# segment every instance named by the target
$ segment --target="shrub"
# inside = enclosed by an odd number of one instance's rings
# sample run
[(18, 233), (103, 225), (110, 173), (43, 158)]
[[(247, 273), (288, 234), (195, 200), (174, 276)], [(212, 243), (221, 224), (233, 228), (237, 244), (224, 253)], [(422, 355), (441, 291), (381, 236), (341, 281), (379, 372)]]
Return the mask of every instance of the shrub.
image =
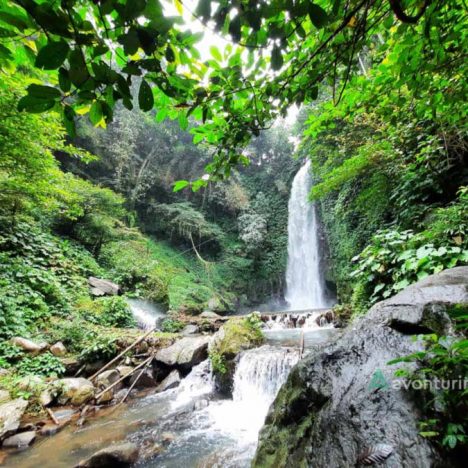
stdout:
[(117, 355), (118, 349), (116, 343), (116, 338), (112, 337), (103, 337), (97, 336), (95, 340), (91, 344), (84, 348), (80, 355), (80, 360), (87, 362), (93, 362), (103, 360), (108, 360), (112, 358)]
[(357, 268), (352, 274), (359, 283), (366, 284), (369, 302), (373, 303), (391, 296), (409, 285), (430, 275), (455, 266), (468, 263), (468, 251), (442, 238), (429, 243), (429, 238), (426, 232), (415, 234), (410, 230), (401, 232), (394, 230), (384, 230), (375, 235), (370, 245), (364, 249), (362, 253), (355, 257), (353, 261), (357, 262)]
[(169, 318), (165, 318), (167, 319), (164, 319), (161, 325), (161, 329), (163, 332), (172, 333), (176, 333), (180, 331), (185, 327), (184, 323), (178, 320)]
[(60, 376), (65, 372), (65, 368), (60, 359), (48, 352), (32, 357), (26, 355), (16, 366), (17, 372), (21, 375), (27, 375), (31, 374), (35, 375), (52, 376), (50, 375)]
[(129, 305), (124, 297), (116, 296), (106, 297), (93, 300), (86, 299), (77, 303), (77, 307), (82, 317), (88, 321), (98, 325), (121, 328), (127, 328), (136, 326), (136, 323), (134, 319)]

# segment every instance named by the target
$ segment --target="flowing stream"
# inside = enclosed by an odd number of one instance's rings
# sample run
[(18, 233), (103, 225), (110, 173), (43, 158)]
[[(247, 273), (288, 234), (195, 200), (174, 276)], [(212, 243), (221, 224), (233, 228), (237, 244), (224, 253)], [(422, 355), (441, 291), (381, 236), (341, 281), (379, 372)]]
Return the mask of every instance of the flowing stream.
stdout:
[(310, 172), (310, 160), (298, 171), (293, 181), (288, 208), (289, 212), (288, 227), (288, 259), (286, 277), (287, 288), (285, 297), (291, 310), (317, 309), (326, 307), (330, 305), (326, 297), (324, 283), (320, 269), (320, 257), (318, 231), (318, 225), (315, 207), (308, 199), (312, 183)]
[[(248, 467), (256, 449), (258, 433), (263, 424), (269, 407), (293, 366), (298, 360), (298, 350), (289, 348), (264, 346), (241, 353), (234, 377), (233, 399), (220, 399), (216, 394), (208, 360), (195, 367), (176, 389), (134, 400), (130, 403), (90, 421), (80, 429), (70, 425), (54, 437), (41, 439), (29, 450), (7, 459), (6, 466), (30, 468), (41, 466), (53, 466), (57, 468), (68, 468), (102, 447), (124, 440), (130, 440), (137, 443), (145, 460), (139, 461), (138, 466), (149, 468), (167, 468), (219, 466), (230, 468)], [(169, 437), (168, 432), (173, 440), (162, 453), (154, 455), (154, 447), (158, 447), (162, 439)]]

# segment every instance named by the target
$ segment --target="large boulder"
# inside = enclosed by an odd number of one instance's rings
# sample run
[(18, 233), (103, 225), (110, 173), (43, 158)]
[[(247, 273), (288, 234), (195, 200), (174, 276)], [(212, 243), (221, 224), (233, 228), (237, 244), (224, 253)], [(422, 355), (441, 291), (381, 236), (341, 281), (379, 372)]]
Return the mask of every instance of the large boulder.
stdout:
[(33, 354), (37, 354), (44, 350), (47, 346), (47, 344), (43, 343), (38, 344), (28, 339), (21, 337), (15, 337), (11, 339), (11, 343), (16, 346), (20, 348), (26, 352)]
[(28, 431), (26, 432), (22, 432), (14, 435), (4, 440), (2, 446), (6, 448), (23, 448), (27, 447), (33, 443), (36, 437), (35, 431)]
[(78, 464), (78, 467), (83, 468), (102, 468), (129, 467), (137, 461), (139, 453), (139, 449), (136, 444), (128, 442), (126, 443), (117, 444), (103, 449), (95, 453), (87, 459), (82, 461)]
[(392, 298), (377, 304), (364, 316), (348, 327), (340, 339), (305, 358), (294, 368), (271, 408), (259, 438), (259, 444), (252, 467), (321, 466), (353, 467), (361, 453), (383, 446), (390, 454), (381, 466), (425, 468), (432, 466), (452, 466), (450, 460), (443, 460), (437, 448), (427, 439), (420, 436), (418, 424), (423, 415), (422, 401), (411, 389), (406, 389), (394, 374), (399, 365), (387, 365), (390, 360), (421, 350), (421, 343), (413, 340), (411, 334), (432, 332), (451, 333), (451, 322), (445, 310), (451, 304), (468, 304), (468, 267), (458, 267), (429, 277), (411, 286)]
[(210, 337), (201, 336), (199, 337), (185, 337), (177, 341), (167, 348), (164, 348), (158, 351), (156, 355), (156, 361), (158, 361), (169, 366), (179, 366), (185, 369), (189, 369), (198, 364), (207, 358), (207, 353)]
[(58, 390), (59, 394), (58, 400), (60, 404), (65, 404), (70, 403), (78, 406), (87, 402), (93, 398), (95, 393), (95, 389), (92, 383), (88, 380), (84, 378), (66, 378), (55, 381), (55, 385)]
[(2, 389), (0, 389), (0, 404), (10, 401), (11, 399), (10, 393), (6, 390)]
[(59, 357), (64, 356), (67, 352), (66, 348), (63, 343), (59, 341), (50, 347), (50, 351), (54, 356), (58, 356)]
[(180, 374), (178, 370), (173, 370), (158, 386), (156, 390), (159, 392), (162, 392), (176, 387), (180, 384), (181, 380), (181, 378)]
[(90, 289), (92, 295), (98, 297), (108, 295), (118, 295), (120, 291), (120, 286), (108, 280), (98, 278), (94, 277), (89, 277), (88, 282)]
[(4, 438), (3, 437), (15, 432), (20, 426), (21, 419), (28, 405), (27, 401), (20, 398), (16, 399), (0, 405), (0, 439)]

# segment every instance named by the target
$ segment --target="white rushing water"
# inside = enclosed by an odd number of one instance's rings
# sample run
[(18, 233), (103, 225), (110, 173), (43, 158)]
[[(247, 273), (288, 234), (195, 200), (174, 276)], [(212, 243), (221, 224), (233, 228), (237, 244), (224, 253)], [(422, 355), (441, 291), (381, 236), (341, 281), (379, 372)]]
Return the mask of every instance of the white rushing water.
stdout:
[(312, 183), (310, 172), (310, 160), (298, 172), (294, 178), (288, 207), (289, 212), (288, 227), (288, 260), (286, 278), (287, 285), (285, 298), (289, 304), (290, 310), (297, 310), (321, 308), (329, 306), (325, 293), (324, 283), (320, 270), (320, 258), (318, 236), (318, 223), (314, 204), (310, 202), (308, 198)]
[(155, 327), (158, 323), (161, 320), (165, 317), (165, 313), (163, 311), (159, 306), (152, 302), (147, 300), (139, 299), (127, 299), (129, 305), (133, 315), (137, 323), (140, 328), (148, 330)]
[(262, 347), (246, 351), (241, 356), (234, 375), (233, 400), (226, 400), (214, 405), (210, 405), (209, 410), (216, 429), (225, 434), (229, 434), (253, 454), (257, 443), (258, 434), (263, 424), (269, 408), (287, 377), (291, 369), (298, 361), (299, 355), (297, 350), (289, 348), (281, 348), (269, 346)]

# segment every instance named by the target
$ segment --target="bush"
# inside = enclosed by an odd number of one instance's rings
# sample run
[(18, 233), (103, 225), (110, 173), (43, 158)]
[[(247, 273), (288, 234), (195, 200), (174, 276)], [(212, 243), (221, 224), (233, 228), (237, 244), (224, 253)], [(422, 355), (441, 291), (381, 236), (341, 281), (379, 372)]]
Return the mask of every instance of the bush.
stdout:
[(51, 375), (60, 376), (65, 372), (65, 368), (60, 359), (48, 352), (32, 357), (26, 355), (16, 366), (17, 372), (21, 375), (34, 375), (53, 376)]
[(90, 345), (84, 348), (80, 355), (80, 360), (87, 362), (93, 362), (103, 360), (109, 360), (117, 355), (118, 349), (116, 343), (116, 338), (112, 337), (102, 337), (98, 336)]
[[(394, 230), (379, 231), (374, 237), (371, 244), (352, 260), (357, 262), (357, 268), (352, 274), (361, 289), (364, 284), (368, 300), (371, 304), (391, 296), (409, 285), (430, 275), (455, 266), (468, 263), (468, 251), (443, 238), (430, 242), (431, 236), (426, 232), (415, 234), (410, 230), (401, 232)], [(362, 290), (360, 290), (360, 304), (362, 304)]]
[(165, 318), (167, 319), (164, 319), (161, 325), (161, 331), (169, 333), (176, 333), (180, 331), (185, 327), (184, 323), (178, 320), (169, 318)]
[(107, 297), (90, 300), (87, 299), (79, 302), (77, 307), (83, 317), (88, 321), (98, 325), (121, 328), (128, 328), (136, 326), (136, 322), (133, 316), (129, 305), (124, 297), (115, 296), (111, 297)]
[(0, 343), (0, 368), (9, 368), (21, 359), (24, 354), (21, 348), (6, 341)]

